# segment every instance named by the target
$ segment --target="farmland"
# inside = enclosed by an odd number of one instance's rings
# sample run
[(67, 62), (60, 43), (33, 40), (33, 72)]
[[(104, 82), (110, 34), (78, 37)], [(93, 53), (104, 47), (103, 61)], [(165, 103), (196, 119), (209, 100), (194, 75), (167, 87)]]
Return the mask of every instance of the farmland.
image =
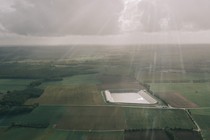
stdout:
[[(137, 140), (141, 139), (148, 140), (154, 139), (169, 140), (173, 139), (175, 140), (186, 139), (184, 138), (188, 139), (188, 138), (192, 140), (200, 140), (202, 139), (199, 134), (200, 133), (193, 132), (195, 133), (193, 133), (189, 131), (167, 131), (165, 132), (161, 130), (140, 130), (142, 131), (137, 131), (126, 133), (125, 134), (125, 140), (130, 140), (128, 139)], [(152, 134), (153, 135), (148, 135), (148, 134)]]
[(26, 88), (27, 85), (30, 85), (28, 84), (34, 80), (32, 79), (0, 79), (0, 92), (6, 93), (8, 91), (17, 90), (21, 90), (25, 88)]
[[(123, 132), (100, 132), (96, 133), (92, 132), (80, 132), (70, 131), (66, 131), (51, 129), (45, 129), (47, 130), (42, 129), (24, 128), (15, 128), (8, 130), (4, 129), (0, 129), (1, 138), (3, 139), (10, 140), (15, 140), (13, 139), (21, 140), (25, 139), (38, 140), (48, 139), (53, 140), (73, 140), (71, 139), (81, 140), (85, 139), (90, 140), (99, 140), (97, 139), (104, 140), (108, 140), (106, 139), (113, 140), (122, 140), (123, 138)], [(24, 132), (24, 133), (21, 132), (25, 131)]]
[(51, 107), (45, 106), (41, 106), (35, 109), (30, 113), (18, 115), (12, 116), (9, 115), (2, 118), (1, 119), (0, 125), (3, 126), (10, 126), (13, 122), (17, 123), (28, 124), (28, 123), (33, 124), (42, 124), (49, 123), (47, 124), (52, 125), (56, 123), (59, 118), (60, 118), (62, 113), (65, 112), (66, 107), (57, 107), (55, 106)]
[(95, 106), (97, 107), (73, 107), (69, 108), (58, 123), (56, 128), (61, 129), (80, 130), (123, 130), (125, 127), (125, 120), (122, 108), (114, 107), (99, 107)]
[(202, 130), (202, 134), (205, 139), (208, 139), (210, 137), (209, 133), (210, 127), (210, 109), (206, 108), (208, 109), (194, 109), (189, 111), (191, 112), (193, 117), (199, 125)]
[(74, 86), (79, 85), (94, 85), (99, 84), (99, 80), (97, 79), (97, 75), (95, 74), (87, 74), (83, 75), (77, 75), (69, 77), (62, 78), (64, 79), (61, 81), (54, 81), (43, 83), (42, 87), (52, 86), (61, 85), (67, 86), (68, 84), (68, 86), (71, 85), (73, 86), (76, 85)]
[(42, 96), (36, 99), (31, 99), (26, 102), (26, 104), (33, 104), (33, 103), (57, 105), (97, 105), (104, 104), (103, 98), (101, 92), (96, 88), (98, 87), (94, 86), (88, 85), (90, 86), (85, 85), (81, 85), (79, 86), (48, 86), (45, 90)]
[[(209, 83), (155, 83), (153, 84), (152, 82), (151, 87), (152, 91), (157, 92), (161, 97), (162, 95), (164, 99), (166, 95), (166, 98), (171, 94), (178, 92), (177, 93), (181, 94), (184, 102), (185, 100), (185, 104), (188, 102), (188, 106), (187, 107), (196, 107), (196, 106), (205, 107), (209, 107), (210, 105), (209, 100), (208, 100), (210, 97), (210, 90)], [(182, 105), (184, 103), (180, 104), (178, 105)], [(187, 106), (184, 105), (184, 106), (181, 107), (185, 107)], [(167, 95), (168, 93), (169, 95)], [(178, 106), (180, 107), (182, 106)]]
[[(0, 96), (1, 103), (0, 109), (3, 112), (9, 108), (9, 113), (0, 116), (0, 137), (6, 140), (15, 139), (19, 140), (28, 139), (37, 140), (46, 139), (51, 140), (58, 139), (62, 140), (77, 139), (97, 140), (100, 139), (120, 140), (137, 139), (141, 138), (146, 139), (181, 140), (187, 139), (198, 140), (202, 140), (199, 130), (194, 121), (200, 126), (202, 137), (209, 139), (209, 106), (210, 90), (209, 86), (210, 80), (209, 62), (210, 58), (210, 50), (207, 45), (203, 45), (201, 50), (199, 45), (185, 45), (181, 46), (171, 45), (147, 45), (137, 46), (62, 46), (42, 47), (0, 47), (0, 92), (4, 92)], [(105, 102), (102, 91), (108, 89), (146, 89), (158, 99), (158, 104), (151, 106), (123, 104), (113, 104)], [(10, 97), (17, 97), (18, 93), (32, 89), (40, 90), (44, 92), (38, 96), (22, 96), (24, 104), (4, 105), (6, 99)], [(14, 114), (15, 109), (28, 108), (32, 109), (29, 111), (16, 111)]]
[[(30, 112), (32, 113), (15, 116), (7, 116), (1, 119), (0, 126), (9, 126), (15, 122), (26, 124), (28, 123), (33, 124), (42, 124), (46, 122), (52, 127), (56, 124), (56, 128), (60, 129), (71, 130), (113, 130), (136, 129), (153, 129), (151, 128), (157, 129), (166, 128), (171, 127), (169, 128), (192, 129), (196, 129), (196, 126), (192, 123), (190, 119), (184, 111), (180, 110), (171, 110), (151, 109), (131, 108), (125, 107), (103, 106), (76, 106), (72, 107), (68, 106), (41, 106)], [(163, 119), (163, 114), (164, 116), (165, 119)]]
[(139, 129), (139, 128), (143, 129), (145, 128), (150, 129), (154, 128), (158, 129), (170, 127), (171, 128), (191, 129), (192, 129), (196, 128), (195, 127), (193, 123), (189, 120), (189, 118), (185, 112), (181, 110), (170, 110), (152, 109), (134, 109), (126, 108), (125, 114), (127, 119), (127, 128), (130, 129)]

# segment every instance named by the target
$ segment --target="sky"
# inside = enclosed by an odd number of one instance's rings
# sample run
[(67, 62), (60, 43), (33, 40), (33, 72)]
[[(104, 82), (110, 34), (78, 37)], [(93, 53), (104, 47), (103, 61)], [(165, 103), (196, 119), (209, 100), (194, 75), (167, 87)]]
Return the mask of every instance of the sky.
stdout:
[(208, 17), (210, 14), (210, 0), (125, 0), (0, 0), (0, 45), (7, 45), (23, 44), (27, 45), (40, 44), (48, 44), (52, 45), (63, 44), (105, 44), (109, 43), (113, 44), (124, 43), (132, 43), (137, 44), (146, 43), (153, 44), (150, 42), (157, 43), (210, 43), (210, 20)]

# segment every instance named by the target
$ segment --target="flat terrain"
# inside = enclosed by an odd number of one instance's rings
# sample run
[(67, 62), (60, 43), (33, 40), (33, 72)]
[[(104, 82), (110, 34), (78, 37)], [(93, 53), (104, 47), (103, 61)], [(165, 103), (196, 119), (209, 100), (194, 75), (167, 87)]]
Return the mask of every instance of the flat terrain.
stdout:
[(149, 94), (147, 91), (143, 90), (137, 91), (138, 90), (134, 91), (130, 90), (129, 92), (129, 90), (125, 91), (121, 90), (116, 92), (116, 90), (114, 91), (105, 90), (104, 92), (104, 96), (105, 96), (107, 102), (116, 103), (126, 103), (130, 104), (128, 103), (139, 105), (143, 104), (141, 105), (149, 104), (147, 105), (153, 104), (153, 105), (157, 103), (157, 101), (150, 95)]
[(57, 122), (60, 118), (63, 113), (64, 113), (66, 109), (65, 107), (53, 106), (40, 106), (33, 110), (32, 112), (24, 114), (11, 116), (12, 115), (7, 115), (3, 117), (1, 117), (0, 126), (12, 126), (10, 125), (14, 122), (26, 124), (31, 123), (38, 124), (42, 124), (49, 123), (50, 127), (51, 126)]
[(137, 140), (141, 139), (146, 140), (170, 140), (170, 139), (165, 132), (160, 130), (158, 131), (159, 130), (154, 131), (146, 130), (141, 130), (143, 131), (131, 132), (127, 132), (126, 131), (124, 140)]
[(125, 134), (125, 138), (123, 139), (127, 140), (131, 140), (129, 139), (136, 140), (142, 139), (145, 140), (172, 140), (170, 139), (179, 140), (184, 140), (188, 139), (193, 140), (202, 140), (202, 139), (199, 134), (198, 132), (193, 132), (187, 131), (181, 130), (183, 131), (166, 131), (168, 132), (161, 130), (139, 130), (141, 131), (126, 132)]
[(197, 122), (202, 130), (202, 135), (205, 139), (209, 139), (210, 137), (210, 132), (209, 134), (210, 128), (210, 108), (205, 108), (207, 109), (196, 109), (190, 110), (191, 113), (196, 122)]
[(25, 124), (32, 123), (38, 124), (49, 123), (49, 127), (56, 127), (57, 129), (66, 130), (114, 130), (135, 129), (158, 129), (170, 127), (170, 128), (191, 129), (196, 129), (196, 126), (192, 122), (188, 116), (185, 111), (181, 110), (153, 109), (147, 109), (127, 107), (103, 106), (71, 106), (73, 107), (67, 106), (40, 106), (32, 111), (31, 113), (14, 116), (6, 116), (1, 119), (0, 126), (10, 126), (13, 122), (17, 122)]
[(0, 92), (2, 92), (6, 93), (8, 91), (17, 90), (21, 90), (25, 88), (26, 88), (27, 85), (30, 85), (28, 84), (34, 80), (32, 79), (1, 79), (0, 77)]
[(145, 104), (150, 104), (150, 102), (145, 99), (140, 95), (137, 93), (111, 93), (112, 98), (113, 96), (114, 102), (130, 103)]
[(56, 127), (56, 128), (60, 129), (75, 130), (123, 130), (125, 127), (125, 120), (124, 116), (123, 109), (119, 107), (69, 107), (68, 109), (63, 115), (61, 119), (58, 123)]
[[(45, 139), (54, 140), (77, 140), (85, 140), (83, 139), (90, 140), (123, 140), (124, 135), (123, 132), (85, 132), (69, 131), (65, 131), (53, 129), (42, 129), (24, 128), (16, 128), (10, 129), (0, 128), (0, 131), (1, 139), (8, 140), (15, 140), (13, 139), (19, 140), (23, 140), (27, 139), (34, 140), (41, 140)], [(23, 132), (25, 133), (22, 133)]]
[(98, 78), (101, 82), (100, 87), (102, 90), (113, 89), (124, 89), (126, 87), (128, 89), (139, 89), (143, 88), (135, 78), (127, 76), (113, 75), (106, 74), (102, 74), (98, 76)]
[(156, 128), (158, 129), (170, 127), (171, 128), (191, 129), (196, 127), (192, 122), (187, 114), (182, 110), (176, 110), (158, 109), (146, 109), (130, 108), (126, 108), (125, 111), (126, 120), (128, 129), (140, 129), (138, 128), (145, 129), (149, 129)]
[[(188, 108), (194, 107), (198, 107), (196, 106), (203, 107), (209, 107), (210, 105), (209, 99), (210, 97), (210, 88), (209, 83), (155, 83), (153, 84), (154, 83), (150, 84), (151, 88), (152, 91), (160, 96), (164, 98), (167, 98), (166, 102), (170, 103), (172, 99), (171, 98), (181, 98), (181, 100), (177, 101), (176, 105), (174, 106), (185, 107), (190, 107)], [(168, 94), (172, 94), (175, 93), (175, 95), (170, 96), (170, 95), (166, 95)], [(184, 103), (179, 104), (177, 103), (181, 101)], [(175, 96), (180, 96), (178, 97), (173, 97)], [(169, 99), (169, 96), (171, 97)]]
[(97, 75), (95, 74), (86, 74), (82, 75), (77, 75), (69, 77), (62, 78), (64, 79), (61, 81), (46, 82), (41, 85), (41, 87), (54, 86), (58, 85), (69, 86), (85, 85), (91, 85), (89, 86), (99, 84), (99, 80), (97, 79)]
[(79, 85), (81, 86), (48, 86), (40, 97), (36, 99), (31, 99), (26, 102), (26, 104), (30, 104), (37, 103), (47, 105), (47, 104), (52, 105), (97, 105), (104, 104), (103, 98), (101, 93), (97, 88), (97, 87), (93, 85), (91, 86), (83, 85)]
[[(21, 108), (27, 107), (34, 109), (24, 112), (21, 109), (13, 113), (14, 105), (10, 103), (11, 107), (8, 113), (0, 115), (0, 137), (4, 140), (22, 140), (26, 139), (37, 140), (70, 140), (74, 139), (79, 140), (119, 140), (138, 139), (153, 140), (157, 139), (168, 140), (184, 140), (188, 139), (195, 140), (201, 140), (200, 135), (194, 131), (199, 130), (193, 121), (195, 121), (201, 129), (202, 138), (210, 139), (209, 131), (210, 117), (209, 118), (210, 96), (210, 50), (209, 45), (142, 45), (140, 46), (135, 45), (131, 46), (65, 46), (39, 47), (0, 47), (0, 91), (7, 94), (0, 94), (0, 101), (4, 99), (4, 96), (9, 95), (6, 91), (22, 90), (29, 88), (38, 88), (44, 90), (43, 95), (28, 99), (28, 96), (21, 96), (29, 100), (17, 106)], [(104, 100), (101, 91), (108, 89), (146, 89), (162, 100), (155, 106), (119, 105), (107, 104)], [(38, 124), (50, 124), (43, 128), (34, 128)], [(8, 106), (0, 106), (2, 112), (7, 111)], [(162, 103), (170, 104), (174, 108), (170, 108)], [(22, 124), (22, 126), (15, 126), (15, 124)], [(186, 111), (190, 109), (189, 114)], [(186, 110), (182, 109), (177, 108), (186, 108)]]
[(169, 93), (165, 92), (167, 93), (155, 93), (155, 95), (162, 99), (168, 104), (173, 107), (182, 108), (197, 108), (198, 106), (198, 105), (189, 100), (185, 97), (179, 93), (171, 93), (167, 92)]

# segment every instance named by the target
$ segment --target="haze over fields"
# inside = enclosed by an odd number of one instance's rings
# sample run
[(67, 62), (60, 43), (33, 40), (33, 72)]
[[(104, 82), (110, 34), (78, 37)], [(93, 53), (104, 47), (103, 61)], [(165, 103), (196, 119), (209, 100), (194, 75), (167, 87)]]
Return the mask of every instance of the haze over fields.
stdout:
[(210, 140), (210, 135), (210, 54), (210, 18), (210, 0), (204, 0), (83, 0), (0, 0), (0, 136), (1, 140), (113, 140)]
[(154, 43), (163, 44), (169, 43), (176, 44), (196, 43), (203, 44), (210, 43), (210, 21), (207, 17), (210, 13), (209, 7), (210, 5), (210, 1), (206, 0), (199, 1), (195, 0), (175, 0), (109, 0), (40, 0), (0, 0), (0, 45), (47, 45), (70, 44), (156, 44)]

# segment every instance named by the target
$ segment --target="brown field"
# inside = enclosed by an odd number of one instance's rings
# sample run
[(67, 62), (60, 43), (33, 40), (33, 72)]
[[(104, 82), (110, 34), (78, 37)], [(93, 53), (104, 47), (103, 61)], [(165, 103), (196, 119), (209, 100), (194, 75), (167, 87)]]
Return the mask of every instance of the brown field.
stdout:
[(155, 93), (155, 95), (160, 96), (158, 97), (164, 100), (164, 101), (173, 107), (182, 108), (197, 108), (198, 106), (198, 105), (187, 99), (185, 97), (178, 93)]
[(57, 129), (79, 130), (123, 130), (125, 127), (125, 120), (124, 116), (123, 109), (118, 107), (95, 107), (91, 106), (93, 107), (71, 107), (65, 112), (56, 126)]
[(96, 86), (78, 86), (74, 87), (66, 86), (48, 86), (40, 97), (36, 99), (31, 99), (26, 102), (26, 104), (31, 104), (35, 103), (44, 104), (49, 104), (70, 105), (97, 105), (102, 104), (104, 103), (103, 98), (100, 91), (98, 90)]

